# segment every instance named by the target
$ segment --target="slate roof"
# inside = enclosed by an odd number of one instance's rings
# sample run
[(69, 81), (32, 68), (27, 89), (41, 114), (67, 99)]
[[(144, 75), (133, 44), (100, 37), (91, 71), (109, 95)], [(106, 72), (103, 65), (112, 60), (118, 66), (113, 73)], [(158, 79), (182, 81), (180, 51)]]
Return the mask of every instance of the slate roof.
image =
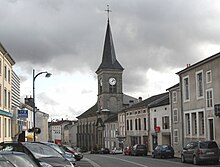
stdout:
[(177, 87), (179, 87), (179, 83), (178, 83), (174, 85), (173, 86), (166, 89), (167, 91)]
[(152, 102), (147, 106), (150, 108), (162, 106), (171, 104), (170, 103), (169, 100), (169, 93), (168, 92), (163, 95), (163, 96)]
[(177, 74), (179, 75), (183, 73), (193, 69), (206, 63), (220, 57), (220, 52), (218, 53), (217, 53), (211, 56), (196, 63), (187, 67), (184, 69), (176, 73)]
[(100, 70), (104, 69), (108, 69), (115, 70), (113, 69), (121, 70), (123, 71), (124, 69), (117, 60), (116, 57), (113, 41), (112, 35), (109, 22), (108, 20), (107, 26), (105, 40), (104, 44), (104, 48), (103, 52), (102, 61), (96, 72), (98, 72)]
[(82, 118), (86, 118), (87, 117), (96, 115), (98, 110), (98, 104), (97, 103), (83, 113), (77, 117), (75, 117), (79, 119)]
[(130, 107), (123, 110), (123, 111), (127, 111), (141, 108), (146, 107), (147, 107), (155, 101), (162, 98), (162, 97), (169, 96), (169, 93), (167, 92), (165, 93), (164, 93), (152, 96), (138, 103), (133, 105)]

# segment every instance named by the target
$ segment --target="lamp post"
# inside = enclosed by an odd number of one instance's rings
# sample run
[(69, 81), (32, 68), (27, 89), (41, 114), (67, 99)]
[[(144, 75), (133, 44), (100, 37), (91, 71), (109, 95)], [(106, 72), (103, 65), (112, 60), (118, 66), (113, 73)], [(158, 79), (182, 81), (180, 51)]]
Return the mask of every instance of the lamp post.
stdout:
[(36, 140), (36, 130), (35, 132), (36, 126), (36, 118), (35, 103), (35, 81), (38, 76), (45, 73), (46, 74), (45, 77), (47, 77), (47, 78), (51, 76), (53, 74), (46, 72), (48, 71), (43, 72), (39, 72), (39, 73), (35, 75), (35, 71), (33, 68), (33, 115), (34, 129), (34, 133), (33, 131), (34, 135), (34, 143)]

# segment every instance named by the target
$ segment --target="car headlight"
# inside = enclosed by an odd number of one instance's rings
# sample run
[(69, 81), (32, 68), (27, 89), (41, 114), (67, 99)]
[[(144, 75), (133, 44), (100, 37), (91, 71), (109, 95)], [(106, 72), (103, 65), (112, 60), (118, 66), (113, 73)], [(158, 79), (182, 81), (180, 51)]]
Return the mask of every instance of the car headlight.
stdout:
[(43, 167), (53, 167), (53, 166), (45, 162), (40, 162), (40, 165)]

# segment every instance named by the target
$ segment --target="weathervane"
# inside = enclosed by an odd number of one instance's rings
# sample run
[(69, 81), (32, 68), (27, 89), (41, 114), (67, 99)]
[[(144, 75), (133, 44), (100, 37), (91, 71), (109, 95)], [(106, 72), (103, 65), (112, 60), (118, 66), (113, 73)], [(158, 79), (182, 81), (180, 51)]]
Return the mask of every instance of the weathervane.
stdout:
[(105, 11), (107, 12), (108, 20), (109, 22), (109, 13), (112, 12), (109, 8), (109, 5), (107, 5), (107, 9)]

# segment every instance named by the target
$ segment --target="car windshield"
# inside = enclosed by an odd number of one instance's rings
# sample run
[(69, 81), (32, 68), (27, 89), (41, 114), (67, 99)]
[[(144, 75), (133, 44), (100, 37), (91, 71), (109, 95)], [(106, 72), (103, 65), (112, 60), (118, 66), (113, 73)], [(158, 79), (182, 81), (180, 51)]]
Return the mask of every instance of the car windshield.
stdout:
[(137, 148), (140, 149), (145, 149), (146, 148), (145, 145), (138, 145)]
[(65, 153), (65, 151), (57, 145), (55, 144), (50, 144), (50, 148), (51, 147), (60, 153), (63, 154)]
[(14, 166), (19, 167), (38, 167), (27, 155), (23, 154), (15, 155), (17, 154), (6, 154), (5, 153), (4, 158), (11, 162)]
[(162, 145), (162, 147), (161, 145), (162, 149), (167, 149), (169, 147), (166, 145)]
[(61, 154), (52, 148), (46, 145), (38, 143), (25, 143), (25, 146), (33, 153), (36, 158), (47, 157), (62, 157)]
[(0, 161), (0, 167), (15, 167), (8, 161)]
[(200, 148), (218, 148), (217, 144), (214, 142), (201, 142), (200, 144)]

